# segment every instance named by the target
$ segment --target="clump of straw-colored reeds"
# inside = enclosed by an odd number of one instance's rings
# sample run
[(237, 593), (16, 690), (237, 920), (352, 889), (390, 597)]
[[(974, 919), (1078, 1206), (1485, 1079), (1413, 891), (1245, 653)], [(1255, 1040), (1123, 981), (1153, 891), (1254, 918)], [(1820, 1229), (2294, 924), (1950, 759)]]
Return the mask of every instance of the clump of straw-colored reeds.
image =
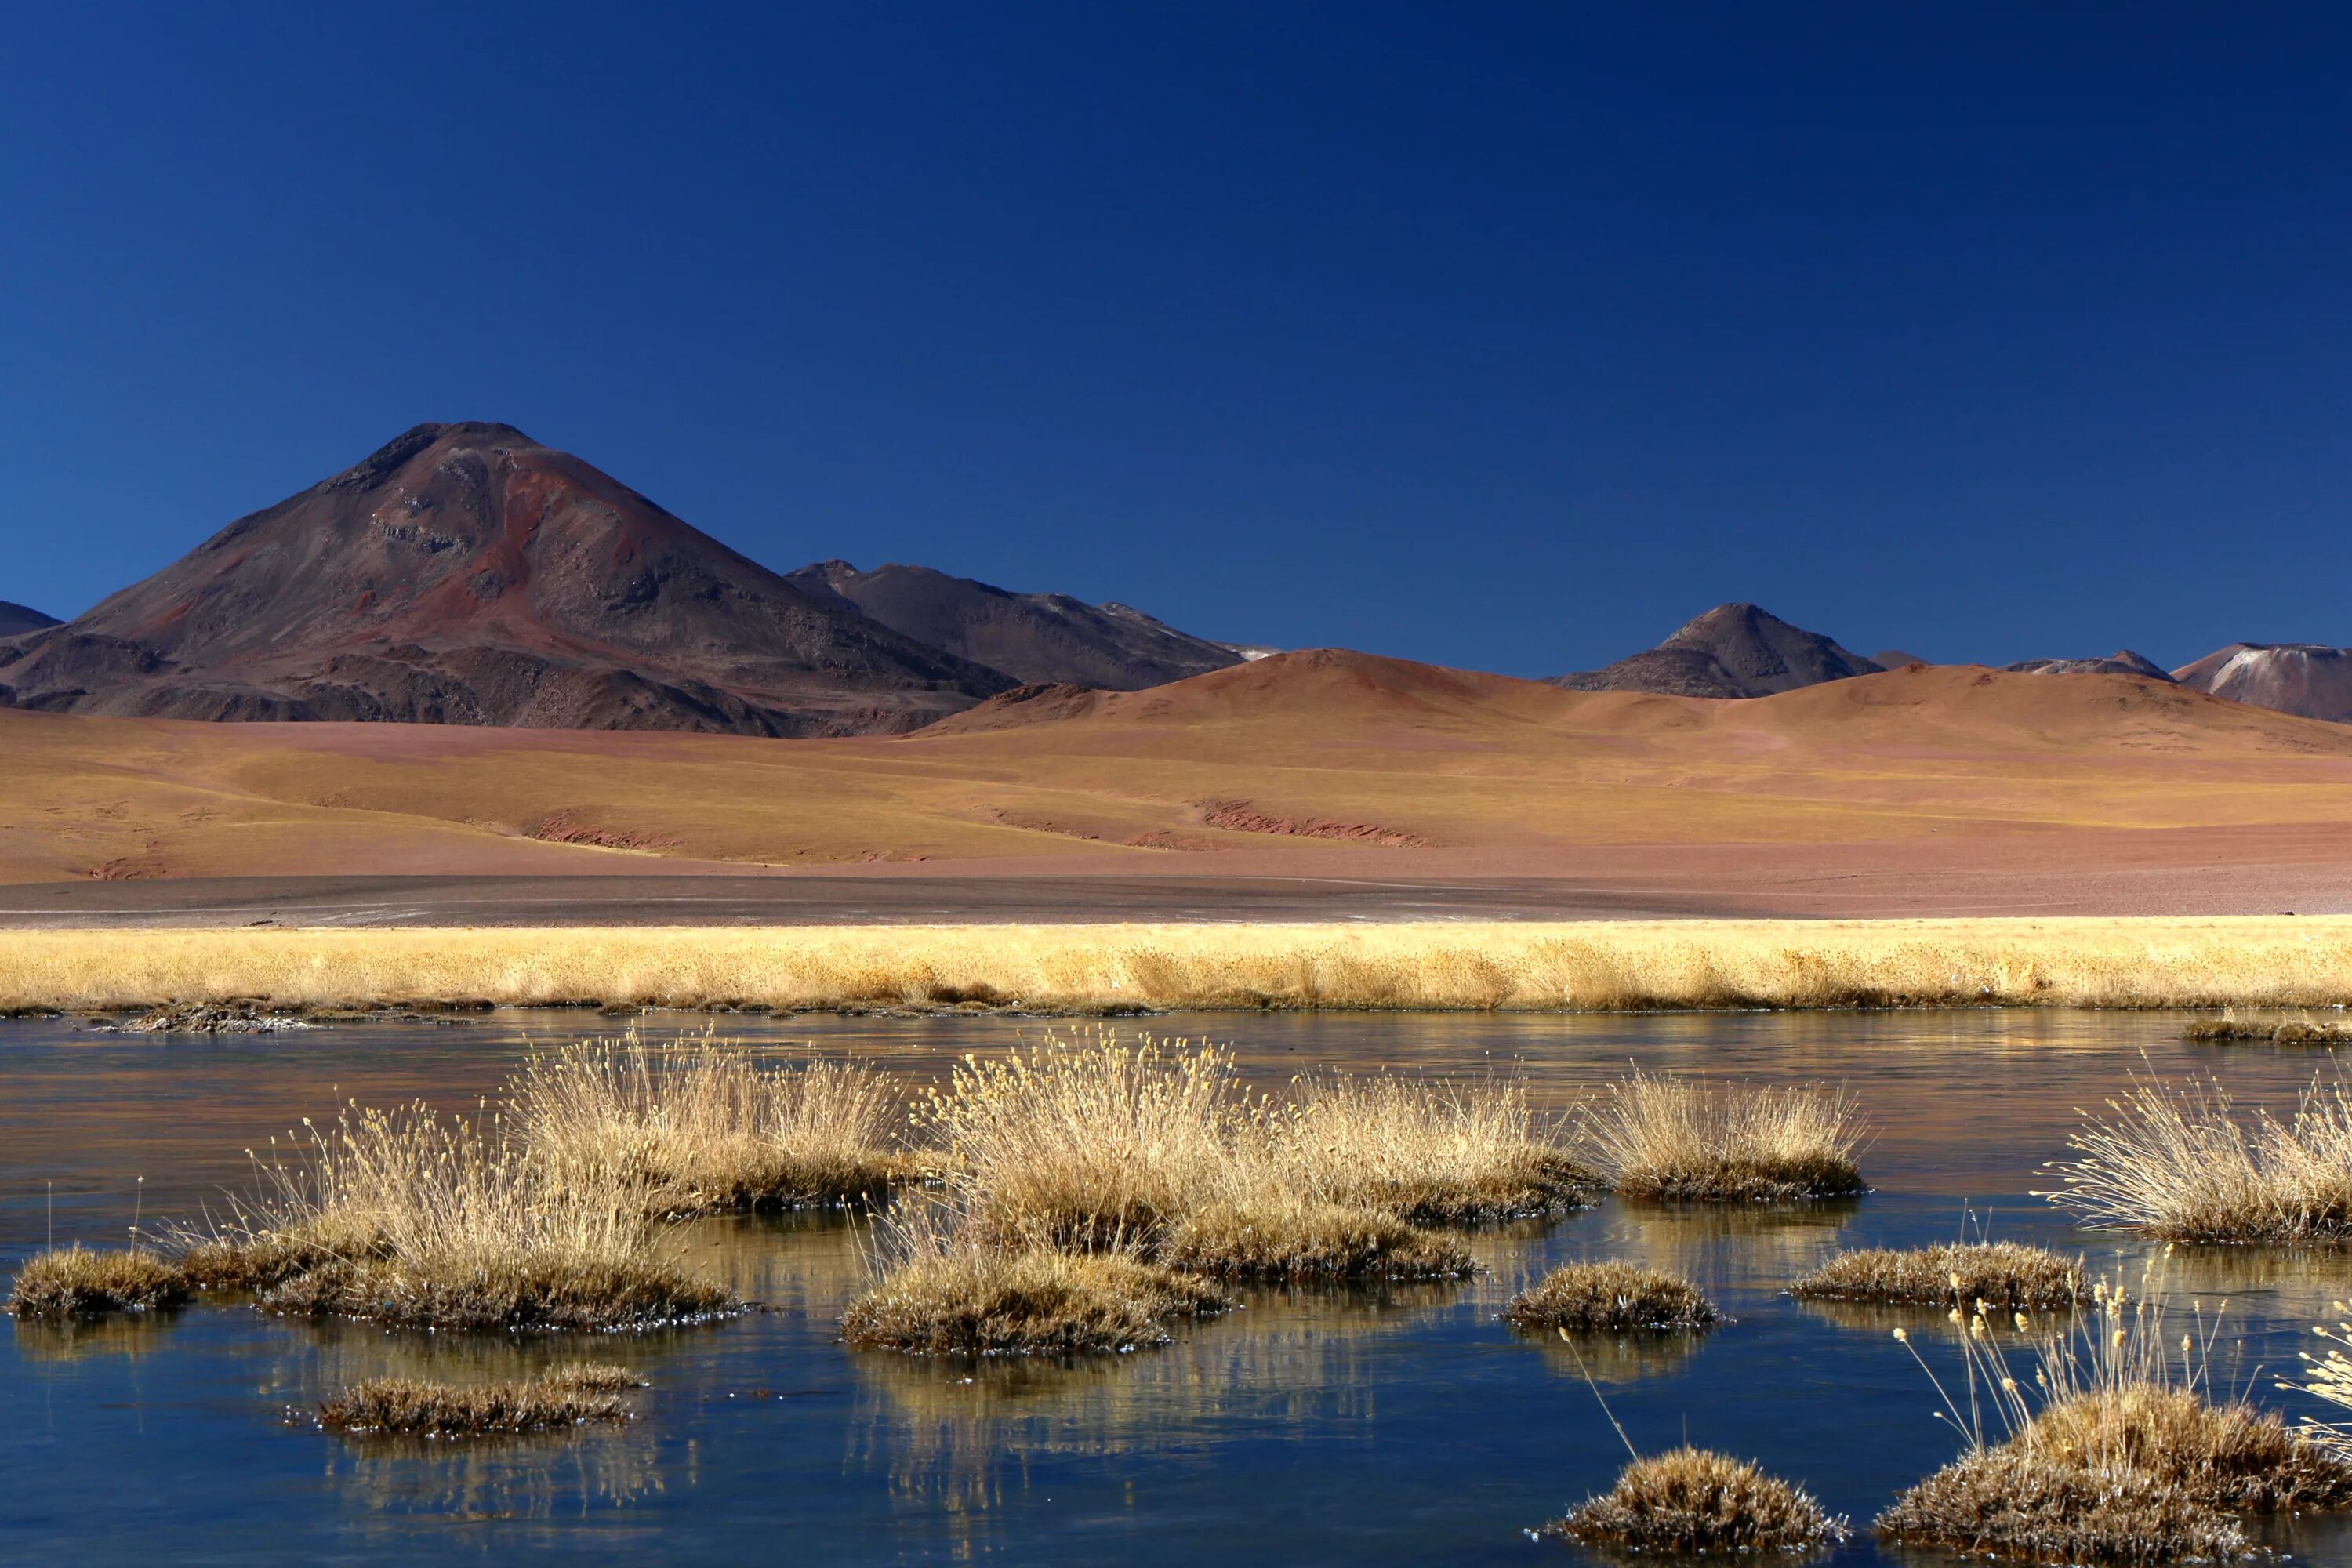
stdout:
[(1190, 1210), (1160, 1237), (1155, 1255), (1175, 1268), (1234, 1279), (1298, 1280), (1341, 1279), (1429, 1279), (1466, 1278), (1475, 1268), (1469, 1251), (1454, 1239), (1410, 1224), (1380, 1208), (1335, 1203), (1280, 1191), (1228, 1203), (1213, 1202)]
[(1621, 1261), (1573, 1262), (1554, 1268), (1534, 1286), (1512, 1298), (1503, 1314), (1514, 1326), (1525, 1331), (1553, 1330), (1607, 1332), (1690, 1331), (1712, 1327), (1721, 1320), (1719, 1311), (1698, 1287), (1675, 1275)]
[(1327, 1074), (1299, 1080), (1280, 1131), (1279, 1160), (1335, 1202), (1377, 1207), (1417, 1225), (1455, 1225), (1554, 1212), (1588, 1202), (1599, 1178), (1565, 1151), (1555, 1130), (1534, 1112), (1522, 1082), (1496, 1075), (1470, 1080), (1424, 1080), (1383, 1074), (1368, 1078)]
[(2073, 1305), (2089, 1290), (2089, 1280), (2081, 1260), (2038, 1247), (2011, 1243), (1941, 1243), (1913, 1249), (1860, 1249), (1840, 1253), (1790, 1288), (1790, 1294), (1803, 1299), (1946, 1305), (1983, 1301), (1997, 1310), (2058, 1308)]
[(724, 1291), (685, 1276), (670, 1256), (642, 1184), (606, 1165), (566, 1170), (540, 1160), (494, 1125), (437, 1116), (421, 1105), (389, 1112), (352, 1106), (331, 1130), (310, 1129), (307, 1139), (255, 1160), (259, 1189), (226, 1219), (182, 1235), (193, 1275), (212, 1286), (258, 1289), (267, 1307), (436, 1327), (588, 1329), (638, 1328), (709, 1317), (736, 1307)]
[(645, 1383), (625, 1368), (607, 1363), (579, 1363), (563, 1365), (520, 1381), (454, 1385), (400, 1377), (373, 1378), (344, 1390), (320, 1405), (318, 1420), (328, 1430), (355, 1435), (415, 1436), (440, 1438), (537, 1432), (627, 1418), (624, 1393)]
[[(1905, 1493), (1878, 1521), (1879, 1532), (1892, 1542), (2067, 1563), (2155, 1563), (2180, 1559), (2229, 1560), (2247, 1552), (2242, 1515), (2352, 1504), (2352, 1462), (2289, 1430), (2278, 1416), (2210, 1388), (2210, 1356), (2221, 1312), (2172, 1339), (2160, 1288), (2152, 1271), (2137, 1297), (2111, 1282), (2095, 1284), (2087, 1310), (2044, 1321), (1977, 1303), (1954, 1307), (1965, 1386), (1952, 1390), (1922, 1360), (1967, 1447), (1958, 1459)], [(2035, 1363), (2031, 1393), (2011, 1361), (2012, 1350)]]
[(12, 1281), (8, 1310), (22, 1318), (69, 1318), (173, 1308), (186, 1301), (193, 1292), (189, 1278), (178, 1265), (149, 1248), (97, 1250), (76, 1244), (38, 1252), (27, 1259)]
[(1538, 1532), (1590, 1545), (1668, 1554), (1805, 1553), (1834, 1548), (1852, 1534), (1845, 1518), (1831, 1514), (1803, 1489), (1768, 1475), (1751, 1462), (1688, 1446), (1635, 1460), (1625, 1468), (1610, 1491), (1587, 1500)]
[(515, 1132), (534, 1158), (565, 1172), (609, 1168), (623, 1180), (641, 1185), (658, 1212), (677, 1215), (740, 1208), (787, 1208), (877, 1198), (910, 1169), (894, 1137), (903, 1104), (888, 1076), (856, 1064), (761, 1065), (739, 1047), (711, 1037), (656, 1045), (633, 1037), (593, 1041), (530, 1058), (509, 1089)]
[(2158, 1082), (2137, 1082), (2126, 1095), (2108, 1102), (2111, 1118), (2093, 1118), (2069, 1142), (2076, 1157), (2053, 1163), (2063, 1184), (2045, 1197), (2094, 1226), (2131, 1228), (2169, 1240), (2230, 1243), (2333, 1241), (2352, 1237), (2352, 1096), (2342, 1080), (2325, 1087), (2315, 1083), (2288, 1119), (2260, 1111), (2242, 1121), (2227, 1091), (2217, 1085), (2192, 1083), (2172, 1089)]
[(845, 1339), (853, 1345), (921, 1353), (967, 1356), (1116, 1352), (1166, 1342), (1172, 1321), (1225, 1310), (1233, 1302), (1213, 1283), (1118, 1250), (1080, 1252), (1026, 1243), (1002, 1244), (978, 1236), (971, 1227), (918, 1214), (891, 1222), (897, 1256), (875, 1286), (851, 1304), (841, 1321)]
[(2219, 1016), (2195, 1018), (2182, 1027), (2181, 1038), (2189, 1043), (2263, 1042), (2284, 1046), (2332, 1046), (2352, 1044), (2352, 1020), (2317, 1018), (2307, 1013), (2289, 1017), (2256, 1015), (2244, 1017), (2230, 1011)]
[(1864, 1138), (1858, 1109), (1843, 1092), (1805, 1086), (1725, 1086), (1636, 1071), (1614, 1083), (1585, 1113), (1585, 1140), (1601, 1172), (1622, 1195), (1652, 1200), (1715, 1202), (1781, 1201), (1853, 1195), (1867, 1190), (1854, 1156)]

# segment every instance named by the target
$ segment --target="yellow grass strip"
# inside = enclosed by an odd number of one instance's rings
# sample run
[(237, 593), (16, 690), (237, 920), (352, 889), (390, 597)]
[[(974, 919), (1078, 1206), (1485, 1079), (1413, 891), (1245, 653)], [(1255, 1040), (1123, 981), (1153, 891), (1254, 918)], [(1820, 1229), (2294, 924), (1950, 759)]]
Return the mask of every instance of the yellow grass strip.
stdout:
[(825, 1008), (1004, 1002), (1044, 1012), (1198, 1007), (1592, 1009), (1985, 1004), (2089, 1006), (2335, 1006), (2352, 1003), (2352, 917), (2187, 919), (1160, 924), (425, 930), (23, 931), (0, 932), (0, 1010), (110, 1008), (240, 999), (326, 1007), (453, 1002)]

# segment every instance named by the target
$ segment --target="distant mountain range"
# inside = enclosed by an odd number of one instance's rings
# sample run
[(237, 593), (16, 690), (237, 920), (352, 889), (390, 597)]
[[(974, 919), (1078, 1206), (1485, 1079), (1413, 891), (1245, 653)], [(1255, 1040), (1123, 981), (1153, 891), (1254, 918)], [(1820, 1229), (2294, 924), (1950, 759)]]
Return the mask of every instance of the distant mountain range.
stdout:
[(230, 525), (175, 563), (63, 626), (35, 615), (0, 635), (0, 703), (46, 710), (211, 720), (343, 720), (831, 735), (910, 731), (1030, 679), (1134, 689), (1239, 662), (1244, 654), (1188, 636), (1126, 605), (1090, 606), (1059, 595), (1017, 595), (915, 566), (865, 573), (831, 562), (784, 577), (732, 551), (594, 468), (500, 424), (419, 425), (343, 473)]
[[(0, 705), (45, 710), (210, 720), (343, 720), (822, 736), (906, 732), (1010, 693), (1024, 717), (1082, 703), (1087, 691), (1136, 691), (1232, 668), (1278, 650), (1199, 638), (1129, 605), (1004, 589), (910, 563), (864, 571), (835, 558), (782, 575), (734, 552), (592, 466), (502, 424), (418, 425), (350, 469), (231, 524), (176, 563), (68, 623), (0, 600)], [(1754, 699), (1924, 663), (1896, 648), (1866, 658), (1748, 603), (1709, 609), (1650, 648), (1598, 669), (1549, 678), (1559, 688), (1719, 699)], [(2027, 659), (2004, 668), (2021, 673), (2123, 677), (2169, 684), (2303, 717), (2352, 722), (2352, 649), (2240, 642), (2171, 673), (2128, 648), (2105, 658)], [(998, 704), (974, 722), (1002, 722)]]
[(0, 599), (0, 638), (12, 637), (20, 634), (58, 625), (57, 618), (25, 605)]

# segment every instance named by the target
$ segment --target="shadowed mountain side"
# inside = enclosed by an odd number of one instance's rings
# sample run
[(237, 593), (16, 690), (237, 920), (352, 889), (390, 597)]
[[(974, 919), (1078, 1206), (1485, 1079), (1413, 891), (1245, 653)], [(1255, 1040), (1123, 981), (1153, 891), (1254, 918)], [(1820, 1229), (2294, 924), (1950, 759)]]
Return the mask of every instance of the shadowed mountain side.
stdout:
[(436, 723), (729, 731), (777, 735), (891, 731), (912, 728), (1011, 684), (998, 673), (917, 643), (837, 603), (817, 601), (585, 463), (499, 424), (419, 425), (351, 469), (231, 525), (166, 570), (110, 597), (75, 621), (0, 645), (0, 700), (42, 710), (207, 719), (411, 721)]
[(1901, 649), (1882, 649), (1869, 656), (1869, 661), (1883, 670), (1901, 669), (1914, 664), (1931, 664), (1936, 662)]
[(2001, 667), (2007, 672), (2042, 674), (2116, 674), (2169, 682), (2175, 678), (2151, 660), (2132, 650), (2123, 649), (2105, 658), (2042, 658), (2019, 661)]
[(1655, 648), (1637, 653), (1598, 670), (1551, 677), (1551, 684), (1585, 691), (1637, 691), (1704, 698), (1752, 698), (1879, 671), (1880, 665), (1854, 654), (1827, 637), (1792, 626), (1753, 605), (1734, 603), (1717, 606), (1682, 626)]
[(863, 574), (846, 562), (833, 560), (803, 567), (785, 579), (813, 597), (846, 605), (927, 646), (938, 647), (1029, 683), (1061, 683), (1122, 690), (1149, 688), (1234, 664), (1243, 656), (1224, 647), (1180, 632), (1139, 610), (1118, 603), (1092, 605), (1062, 595), (1015, 593), (920, 566), (888, 564)]
[(59, 624), (57, 618), (31, 607), (0, 599), (0, 638), (13, 637), (24, 633), (41, 629)]
[(2181, 684), (2232, 700), (2304, 717), (2339, 722), (2352, 722), (2352, 649), (2315, 645), (2267, 645), (2235, 643), (2172, 673)]
[(2333, 833), (2352, 823), (2352, 730), (2231, 704), (2179, 686), (2116, 675), (2056, 680), (1969, 667), (1915, 668), (1734, 704), (1634, 693), (1598, 693), (1324, 649), (1276, 656), (1145, 692), (1015, 694), (911, 736), (779, 742), (743, 737), (356, 724), (218, 726), (0, 710), (12, 787), (0, 795), (0, 879), (389, 872), (555, 874), (680, 865), (819, 868), (866, 863), (1098, 874), (1184, 868), (1200, 875), (1540, 875), (1603, 850), (1670, 849), (1706, 858), (1738, 845), (1821, 865), (1907, 863), (1929, 845), (2019, 846), (2068, 835), (2078, 868), (2152, 831)]

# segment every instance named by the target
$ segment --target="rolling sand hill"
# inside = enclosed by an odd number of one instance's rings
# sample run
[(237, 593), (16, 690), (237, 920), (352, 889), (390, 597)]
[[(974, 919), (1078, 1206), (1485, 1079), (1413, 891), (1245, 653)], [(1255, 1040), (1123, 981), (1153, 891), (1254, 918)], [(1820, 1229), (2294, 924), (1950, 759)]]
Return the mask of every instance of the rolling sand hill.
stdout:
[(592, 467), (501, 424), (419, 425), (352, 468), (232, 524), (164, 571), (113, 595), (75, 621), (0, 644), (0, 702), (43, 710), (214, 720), (349, 720), (793, 734), (908, 731), (1012, 684), (1009, 678), (913, 641), (835, 600), (814, 598)]
[(2237, 701), (2309, 718), (2352, 723), (2352, 649), (2315, 645), (2267, 645), (2239, 643), (2221, 649), (2173, 673), (2182, 684)]
[(919, 641), (1032, 683), (1071, 683), (1108, 689), (1139, 690), (1242, 662), (1243, 655), (1223, 646), (1189, 636), (1133, 607), (1114, 603), (1096, 606), (1062, 595), (1015, 593), (920, 566), (888, 564), (866, 573), (837, 559), (814, 564), (789, 574), (786, 580), (815, 598), (834, 600)]
[(2053, 680), (1970, 667), (1912, 668), (1740, 702), (1597, 692), (1328, 650), (1278, 655), (1141, 693), (1023, 688), (911, 736), (822, 740), (344, 724), (228, 726), (0, 710), (12, 784), (0, 803), (0, 878), (10, 881), (319, 873), (535, 877), (719, 872), (1054, 877), (1324, 877), (1407, 883), (1556, 877), (1592, 889), (1755, 912), (2322, 908), (2352, 859), (2352, 730), (2252, 709), (2168, 683), (2116, 675)]

